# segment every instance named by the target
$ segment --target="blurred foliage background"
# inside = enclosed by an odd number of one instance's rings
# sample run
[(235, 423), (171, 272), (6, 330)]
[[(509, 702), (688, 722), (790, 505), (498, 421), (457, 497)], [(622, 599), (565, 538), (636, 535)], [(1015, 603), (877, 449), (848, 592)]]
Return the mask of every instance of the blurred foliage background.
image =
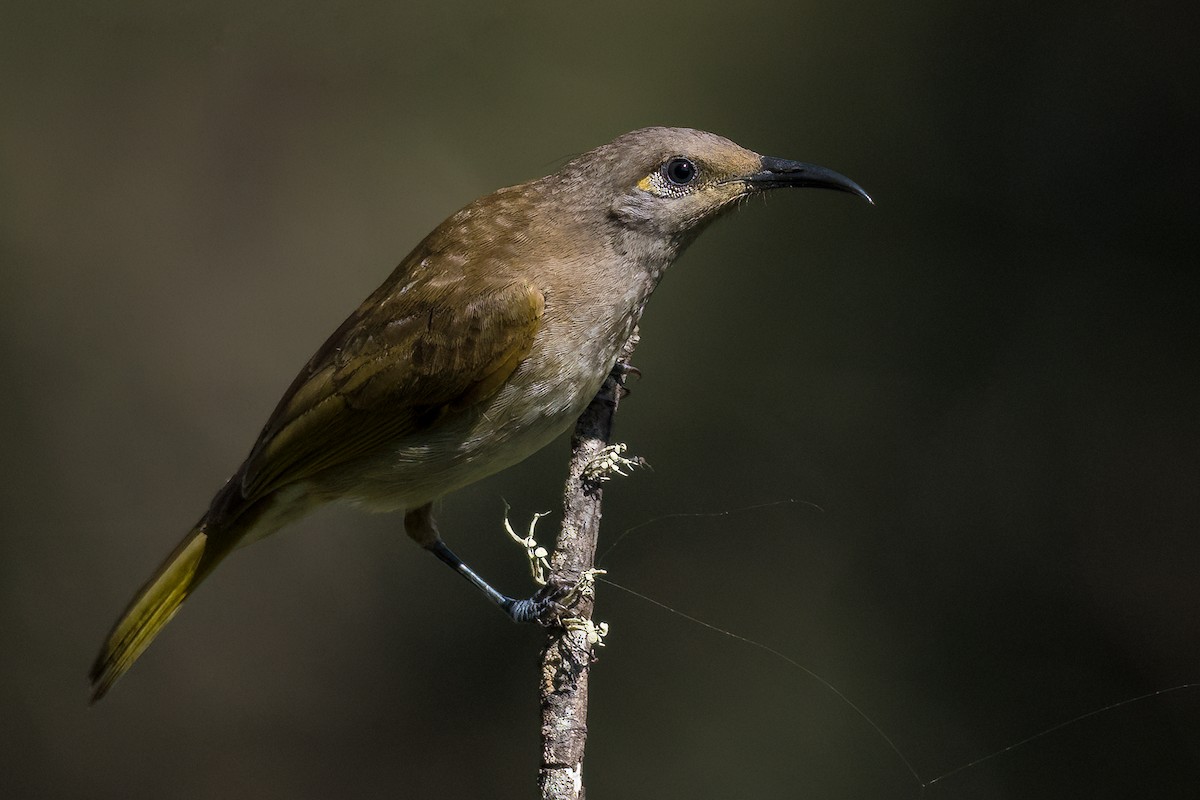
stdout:
[[(401, 533), (401, 520), (333, 508), (228, 560), (110, 697), (89, 709), (84, 672), (114, 617), (242, 459), (278, 396), (315, 347), (431, 227), (474, 196), (552, 171), (567, 157), (646, 124), (712, 129), (760, 152), (821, 163), (854, 177), (877, 198), (877, 208), (831, 193), (795, 192), (753, 204), (708, 232), (674, 268), (647, 312), (637, 362), (645, 374), (618, 417), (618, 436), (654, 466), (610, 488), (604, 542), (639, 524), (603, 561), (614, 581), (784, 653), (829, 680), (872, 717), (927, 780), (1054, 724), (1127, 697), (1200, 679), (1197, 416), (1196, 31), (1171, 4), (918, 2), (410, 3), (7, 2), (0, 11), (0, 362), (6, 374), (0, 459), (0, 796), (8, 798), (527, 798), (535, 795), (537, 630), (513, 627)], [(594, 673), (587, 778), (590, 798), (918, 798), (919, 784), (876, 733), (828, 689), (780, 659), (604, 586), (598, 612), (614, 629)], [(927, 798), (1191, 797), (1200, 778), (1200, 691), (1180, 691), (1094, 717), (935, 784)], [(522, 515), (558, 507), (566, 442), (443, 503), (447, 539), (503, 588), (526, 591), (525, 564), (500, 530), (502, 496)]]

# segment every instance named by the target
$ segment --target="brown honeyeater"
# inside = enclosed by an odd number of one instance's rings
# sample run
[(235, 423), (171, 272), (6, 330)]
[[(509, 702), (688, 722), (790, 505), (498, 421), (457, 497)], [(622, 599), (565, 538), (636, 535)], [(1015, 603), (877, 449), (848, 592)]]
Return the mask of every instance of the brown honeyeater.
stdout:
[(205, 513), (139, 592), (111, 631), (90, 673), (96, 700), (123, 675), (206, 576), (235, 548), (271, 534), (329, 501), (343, 501), (373, 511), (405, 511), (406, 533), (474, 583), (514, 620), (538, 619), (553, 599), (544, 595), (517, 601), (492, 589), (444, 545), (433, 522), (432, 503), (440, 497), (522, 460), (568, 429), (602, 386), (666, 269), (711, 221), (746, 197), (777, 187), (818, 187), (870, 197), (850, 179), (819, 166), (758, 155), (714, 134), (689, 129), (657, 127), (634, 131), (573, 159), (554, 174), (494, 192), (465, 206), (434, 229), (327, 339), (286, 390), (243, 464), (217, 493)]

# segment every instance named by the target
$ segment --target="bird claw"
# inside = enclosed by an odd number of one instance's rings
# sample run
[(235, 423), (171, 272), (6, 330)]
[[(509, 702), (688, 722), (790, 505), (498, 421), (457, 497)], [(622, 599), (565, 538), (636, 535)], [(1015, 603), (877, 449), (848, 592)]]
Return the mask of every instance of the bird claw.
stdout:
[(536, 622), (547, 627), (556, 622), (571, 630), (568, 624), (571, 620), (583, 618), (565, 617), (566, 612), (584, 598), (593, 598), (595, 589), (595, 577), (606, 572), (595, 568), (586, 570), (574, 584), (551, 582), (546, 583), (530, 598), (512, 601), (506, 610), (515, 622)]
[(630, 375), (632, 375), (640, 379), (643, 373), (640, 369), (626, 362), (617, 362), (612, 371), (614, 375), (620, 379)]
[[(533, 579), (540, 587), (531, 597), (523, 599), (508, 599), (500, 605), (515, 622), (535, 622), (547, 626), (557, 622), (568, 630), (585, 630), (590, 645), (602, 647), (602, 640), (608, 629), (607, 623), (593, 624), (591, 620), (581, 617), (564, 617), (568, 610), (584, 598), (594, 598), (596, 575), (605, 574), (604, 570), (593, 568), (584, 571), (573, 585), (549, 581), (551, 568), (547, 550), (536, 542), (534, 532), (538, 521), (550, 512), (534, 513), (524, 537), (515, 531), (507, 517), (511, 507), (505, 502), (504, 528), (510, 537), (525, 549)], [(618, 461), (629, 461), (618, 456)]]
[(580, 599), (594, 599), (595, 593), (595, 578), (599, 575), (607, 574), (606, 570), (595, 568), (589, 568), (583, 572), (564, 598), (568, 607), (575, 605)]
[(506, 609), (509, 615), (515, 622), (522, 623), (535, 622), (542, 625), (548, 625), (565, 614), (569, 607), (569, 602), (564, 602), (574, 587), (546, 583), (531, 597), (513, 601)]

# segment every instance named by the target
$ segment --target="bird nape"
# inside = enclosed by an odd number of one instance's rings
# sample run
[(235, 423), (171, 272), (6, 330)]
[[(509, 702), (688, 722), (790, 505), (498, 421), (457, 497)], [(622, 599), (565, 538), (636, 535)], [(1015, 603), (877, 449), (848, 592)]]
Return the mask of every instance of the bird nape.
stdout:
[(283, 395), (244, 462), (213, 498), (207, 511), (135, 597), (108, 636), (92, 668), (93, 701), (100, 698), (123, 675), (206, 576), (237, 546), (267, 536), (325, 503), (341, 500), (376, 511), (405, 511), (406, 533), (469, 580), (510, 617), (519, 621), (539, 619), (557, 604), (546, 591), (520, 601), (495, 591), (444, 544), (433, 519), (432, 503), (442, 496), (523, 460), (567, 429), (599, 390), (664, 271), (707, 224), (747, 195), (782, 187), (817, 187), (870, 197), (850, 179), (819, 166), (758, 155), (714, 134), (689, 129), (656, 127), (633, 131), (572, 160), (554, 174), (494, 192), (467, 205), (432, 231), (318, 349)]

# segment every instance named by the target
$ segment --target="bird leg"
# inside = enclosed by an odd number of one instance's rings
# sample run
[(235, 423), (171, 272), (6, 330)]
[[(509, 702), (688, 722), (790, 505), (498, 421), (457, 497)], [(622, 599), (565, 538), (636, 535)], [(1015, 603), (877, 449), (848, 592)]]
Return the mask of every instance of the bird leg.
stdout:
[[(524, 547), (530, 564), (532, 577), (539, 586), (546, 587), (551, 569), (547, 550), (538, 544), (534, 536), (536, 525), (542, 517), (548, 516), (550, 512), (535, 512), (529, 524), (527, 534), (523, 537), (515, 532), (508, 518), (510, 506), (505, 502), (504, 528), (513, 540)], [(592, 568), (585, 571), (574, 585), (567, 587), (565, 592), (554, 599), (563, 611), (573, 606), (583, 597), (594, 597), (596, 575), (606, 574), (605, 570)], [(607, 623), (594, 624), (591, 619), (583, 617), (566, 617), (560, 615), (558, 621), (567, 631), (584, 631), (591, 646), (603, 646), (603, 639), (610, 629)]]
[[(581, 585), (567, 586), (545, 583), (533, 596), (523, 599), (513, 598), (498, 591), (454, 553), (448, 547), (441, 538), (432, 514), (432, 504), (427, 504), (405, 514), (405, 528), (410, 538), (432, 553), (481, 591), (488, 599), (515, 622), (537, 622), (545, 624), (561, 616), (569, 605), (580, 597)], [(534, 541), (531, 551), (531, 560), (536, 559), (539, 548)], [(523, 545), (526, 541), (514, 535)], [(540, 564), (534, 565), (536, 579), (536, 571)], [(532, 533), (527, 539), (532, 540)]]

